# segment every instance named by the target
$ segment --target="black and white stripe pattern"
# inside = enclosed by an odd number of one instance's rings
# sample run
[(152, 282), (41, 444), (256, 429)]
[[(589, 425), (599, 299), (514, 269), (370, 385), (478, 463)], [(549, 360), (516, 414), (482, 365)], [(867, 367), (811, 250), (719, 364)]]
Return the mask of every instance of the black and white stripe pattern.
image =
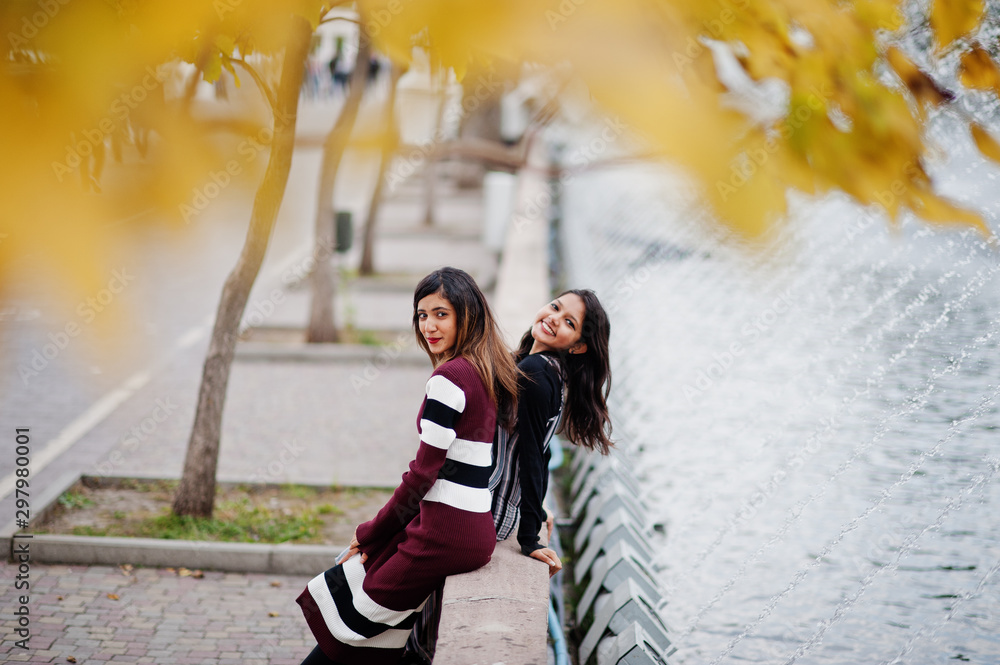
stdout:
[[(493, 444), (493, 452), (496, 463), (489, 480), (489, 488), (492, 495), (491, 507), (498, 541), (506, 540), (513, 532), (518, 522), (521, 499), (521, 488), (519, 480), (520, 471), (517, 456), (518, 437), (516, 430), (510, 434), (498, 425)], [(543, 444), (543, 454), (548, 451), (551, 439), (558, 427), (562, 413), (562, 406), (565, 402), (564, 395), (559, 410), (547, 421)], [(547, 356), (543, 356), (548, 363), (557, 369), (557, 374), (561, 376), (556, 360)]]
[(466, 405), (465, 394), (460, 388), (444, 376), (434, 374), (427, 383), (426, 390), (427, 397), (420, 422), (421, 441), (430, 446), (446, 451), (445, 460), (433, 485), (424, 496), (422, 500), (439, 502), (467, 511), (481, 513), (490, 512), (491, 498), (488, 485), (492, 463), (493, 443), (458, 438), (453, 426)]
[(327, 628), (335, 639), (345, 644), (365, 647), (395, 649), (403, 647), (423, 604), (413, 610), (397, 611), (386, 608), (373, 601), (363, 589), (365, 571), (359, 555), (355, 555), (343, 564), (318, 575), (308, 583), (308, 590), (319, 609)]

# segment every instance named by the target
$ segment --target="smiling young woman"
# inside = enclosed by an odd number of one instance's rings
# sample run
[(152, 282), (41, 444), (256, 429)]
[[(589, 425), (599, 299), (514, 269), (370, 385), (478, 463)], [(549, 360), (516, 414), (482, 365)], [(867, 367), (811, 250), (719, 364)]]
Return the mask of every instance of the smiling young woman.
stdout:
[(441, 587), (446, 576), (478, 569), (490, 560), (496, 541), (488, 485), (491, 469), (494, 431), (512, 426), (517, 407), (517, 369), (505, 346), (484, 295), (466, 272), (444, 267), (422, 279), (414, 294), (413, 326), (418, 343), (427, 352), (435, 368), (426, 385), (417, 425), (420, 441), (415, 457), (390, 500), (374, 519), (358, 526), (347, 553), (334, 567), (313, 579), (297, 600), (318, 644), (303, 664), (317, 665), (362, 663), (372, 665), (398, 662), (413, 624), (431, 594)]
[(610, 437), (611, 425), (606, 401), (611, 385), (609, 350), (610, 324), (606, 313), (593, 290), (567, 290), (541, 308), (536, 314), (530, 329), (523, 336), (515, 355), (520, 371), (517, 423), (512, 433), (498, 431), (495, 443), (495, 468), (489, 485), (493, 493), (493, 512), (498, 541), (506, 539), (517, 525), (517, 539), (523, 553), (546, 563), (552, 576), (563, 567), (555, 551), (539, 544), (539, 530), (547, 518), (543, 502), (547, 489), (551, 437), (557, 432), (573, 443), (607, 455), (613, 445)]
[(417, 325), (419, 333), (423, 336), (427, 344), (427, 349), (433, 354), (439, 356), (453, 348), (457, 334), (454, 309), (446, 298), (438, 293), (432, 293), (421, 298), (416, 307)]

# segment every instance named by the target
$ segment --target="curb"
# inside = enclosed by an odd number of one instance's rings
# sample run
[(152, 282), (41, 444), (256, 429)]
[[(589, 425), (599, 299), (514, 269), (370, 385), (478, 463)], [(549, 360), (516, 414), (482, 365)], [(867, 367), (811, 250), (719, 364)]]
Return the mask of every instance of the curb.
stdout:
[[(35, 496), (32, 504), (40, 508), (32, 508), (34, 516), (31, 521), (42, 521), (60, 496), (68, 489), (78, 482), (82, 475), (80, 472), (74, 471), (62, 475)], [(12, 520), (0, 529), (0, 551), (4, 552), (4, 560), (9, 561), (14, 561), (14, 535), (21, 530), (17, 525), (16, 520)]]
[[(250, 573), (313, 575), (330, 567), (343, 548), (328, 545), (239, 543), (116, 537), (77, 536), (54, 534), (24, 534), (15, 537), (19, 530), (12, 520), (0, 532), (0, 545), (7, 561), (14, 562), (15, 540), (29, 545), (31, 561), (44, 564), (82, 565), (115, 565), (128, 564), (150, 567), (168, 567)], [(41, 506), (32, 521), (43, 520), (60, 496), (84, 477), (80, 472), (71, 472), (62, 476), (38, 496), (37, 505)]]
[(203, 542), (197, 541), (35, 534), (30, 541), (31, 560), (38, 563), (80, 565), (107, 565), (114, 566), (124, 564), (161, 568), (168, 567), (223, 571), (227, 572), (312, 575), (331, 567), (342, 548), (323, 545), (307, 545)]
[(410, 365), (425, 366), (429, 364), (427, 355), (413, 344), (414, 348), (400, 349), (397, 344), (378, 346), (358, 344), (310, 344), (302, 342), (241, 342), (236, 346), (235, 359), (244, 362), (263, 361), (261, 362), (282, 361), (317, 363), (356, 363), (361, 362), (384, 363), (388, 361)]

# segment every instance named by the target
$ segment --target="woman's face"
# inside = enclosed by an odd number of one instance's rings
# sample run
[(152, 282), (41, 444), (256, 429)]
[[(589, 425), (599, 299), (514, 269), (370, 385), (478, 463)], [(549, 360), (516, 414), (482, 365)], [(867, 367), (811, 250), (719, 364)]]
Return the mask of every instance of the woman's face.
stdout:
[(586, 351), (586, 344), (580, 341), (585, 314), (585, 306), (583, 300), (577, 294), (569, 293), (561, 296), (543, 307), (536, 315), (531, 330), (531, 335), (535, 341), (532, 347), (531, 353), (543, 350), (566, 351), (573, 353), (582, 353)]
[(418, 302), (417, 307), (418, 326), (432, 353), (441, 354), (452, 348), (455, 344), (457, 336), (457, 322), (455, 312), (450, 302), (438, 293), (425, 296)]

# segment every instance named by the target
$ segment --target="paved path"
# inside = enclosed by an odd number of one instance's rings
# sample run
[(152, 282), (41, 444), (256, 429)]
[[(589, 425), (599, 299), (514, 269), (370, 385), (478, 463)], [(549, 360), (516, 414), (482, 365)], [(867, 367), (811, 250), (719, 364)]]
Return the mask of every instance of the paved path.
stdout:
[[(226, 573), (206, 571), (201, 579), (166, 569), (135, 569), (127, 572), (118, 567), (34, 565), (31, 570), (30, 650), (18, 649), (9, 635), (18, 627), (10, 613), (16, 602), (13, 591), (5, 584), (3, 599), (4, 615), (0, 624), (5, 637), (0, 646), (0, 660), (5, 662), (102, 664), (107, 663), (149, 663), (187, 665), (298, 665), (315, 644), (293, 600), (309, 580), (305, 577)], [(3, 580), (13, 579), (13, 566), (3, 564)]]

